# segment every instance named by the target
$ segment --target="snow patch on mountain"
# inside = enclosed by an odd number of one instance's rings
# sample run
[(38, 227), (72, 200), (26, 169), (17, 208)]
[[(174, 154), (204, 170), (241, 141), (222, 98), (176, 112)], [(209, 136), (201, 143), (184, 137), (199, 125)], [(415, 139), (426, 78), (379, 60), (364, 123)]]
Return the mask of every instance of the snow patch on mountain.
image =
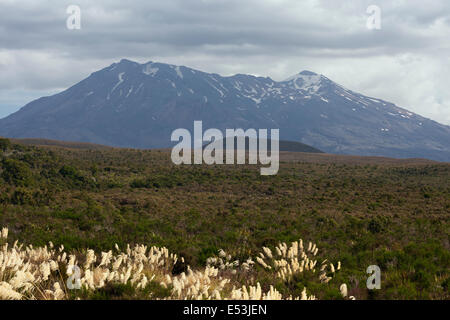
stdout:
[(123, 81), (123, 76), (125, 73), (126, 72), (123, 72), (119, 73), (118, 77), (118, 81), (114, 87), (112, 88), (111, 93), (122, 83), (123, 83), (124, 79)]
[(322, 85), (323, 76), (309, 71), (303, 71), (283, 81), (292, 87), (292, 86), (297, 90), (306, 91), (310, 94), (317, 94)]
[(128, 92), (126, 96), (126, 98), (131, 94), (133, 90), (133, 86), (132, 85)]
[(155, 76), (159, 70), (159, 68), (155, 67), (152, 66), (152, 63), (150, 63), (145, 65), (142, 71), (144, 74), (152, 76)]
[(176, 66), (175, 69), (176, 73), (179, 78), (183, 79), (183, 75), (181, 71), (179, 66)]

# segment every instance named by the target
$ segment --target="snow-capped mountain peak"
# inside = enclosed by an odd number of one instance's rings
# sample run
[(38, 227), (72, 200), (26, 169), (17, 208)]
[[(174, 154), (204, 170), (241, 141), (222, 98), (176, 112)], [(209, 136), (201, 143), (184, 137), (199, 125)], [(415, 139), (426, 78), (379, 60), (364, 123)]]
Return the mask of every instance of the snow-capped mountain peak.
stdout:
[(282, 82), (286, 83), (290, 86), (298, 90), (307, 91), (312, 94), (317, 94), (322, 85), (322, 83), (326, 78), (323, 76), (307, 70), (305, 70), (288, 78)]
[(439, 160), (450, 161), (450, 128), (410, 112), (384, 100), (368, 97), (345, 88), (322, 75), (306, 70), (280, 82), (267, 78), (241, 74), (225, 77), (180, 66), (155, 62), (139, 63), (124, 59), (92, 74), (59, 94), (33, 101), (17, 112), (0, 121), (0, 135), (10, 137), (30, 137), (89, 142), (118, 146), (148, 148), (171, 146), (170, 133), (177, 128), (190, 128), (195, 120), (202, 120), (205, 127), (222, 129), (231, 128), (279, 128), (281, 139), (302, 142), (327, 152), (366, 155), (378, 155), (400, 157), (426, 157)]

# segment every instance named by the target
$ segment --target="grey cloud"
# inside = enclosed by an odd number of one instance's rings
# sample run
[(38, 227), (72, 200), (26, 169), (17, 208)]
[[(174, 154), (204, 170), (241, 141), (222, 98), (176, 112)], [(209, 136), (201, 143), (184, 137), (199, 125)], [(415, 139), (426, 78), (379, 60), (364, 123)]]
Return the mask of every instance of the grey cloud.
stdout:
[[(187, 65), (207, 71), (225, 74), (250, 73), (281, 79), (303, 69), (324, 73), (354, 90), (388, 99), (414, 111), (443, 122), (450, 123), (450, 95), (440, 82), (450, 82), (450, 74), (435, 76), (448, 70), (450, 2), (444, 0), (428, 2), (420, 1), (376, 1), (370, 0), (350, 1), (338, 0), (334, 1), (316, 0), (305, 1), (287, 0), (196, 0), (136, 1), (130, 2), (115, 0), (93, 2), (85, 0), (76, 1), (82, 11), (82, 30), (68, 31), (65, 26), (67, 6), (73, 1), (7, 1), (0, 2), (0, 74), (0, 105), (11, 105), (3, 97), (17, 94), (18, 89), (44, 93), (72, 85), (92, 72), (124, 57), (142, 62), (150, 60)], [(382, 9), (382, 30), (367, 30), (366, 25), (366, 7), (374, 3)], [(413, 95), (407, 93), (413, 85), (418, 87)], [(423, 62), (401, 60), (406, 56)], [(425, 79), (434, 84), (419, 86)], [(407, 70), (413, 67), (418, 69), (416, 74)]]

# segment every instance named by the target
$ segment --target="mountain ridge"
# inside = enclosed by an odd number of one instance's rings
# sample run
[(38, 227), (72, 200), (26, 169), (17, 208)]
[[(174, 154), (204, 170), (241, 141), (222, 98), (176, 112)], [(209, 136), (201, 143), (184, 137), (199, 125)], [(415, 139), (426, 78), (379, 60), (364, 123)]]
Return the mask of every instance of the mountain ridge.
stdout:
[(280, 128), (280, 139), (300, 142), (330, 153), (385, 156), (403, 158), (418, 157), (450, 162), (450, 127), (425, 118), (384, 100), (365, 96), (345, 88), (322, 75), (304, 70), (283, 81), (275, 81), (268, 77), (239, 74), (226, 77), (189, 68), (150, 61), (142, 64), (126, 59), (122, 60), (93, 73), (83, 80), (63, 91), (52, 96), (40, 98), (29, 103), (12, 115), (0, 120), (0, 135), (16, 138), (42, 138), (96, 143), (119, 147), (160, 148), (171, 147), (170, 134), (175, 128), (186, 128), (192, 130), (193, 120), (202, 120), (205, 128), (269, 128)]

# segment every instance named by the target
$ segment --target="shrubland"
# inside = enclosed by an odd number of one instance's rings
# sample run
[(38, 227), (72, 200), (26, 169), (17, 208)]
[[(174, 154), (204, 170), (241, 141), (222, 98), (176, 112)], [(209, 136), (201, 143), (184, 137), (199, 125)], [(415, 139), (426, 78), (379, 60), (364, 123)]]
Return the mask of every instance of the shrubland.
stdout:
[[(208, 267), (220, 270), (218, 277), (229, 280), (219, 292), (222, 298), (229, 298), (232, 291), (244, 288), (275, 297), (291, 298), (306, 296), (321, 299), (342, 299), (341, 285), (346, 283), (347, 298), (353, 296), (357, 299), (448, 299), (450, 278), (450, 218), (450, 164), (425, 161), (374, 159), (293, 153), (281, 156), (280, 170), (276, 176), (260, 176), (258, 166), (243, 165), (201, 166), (175, 166), (170, 162), (170, 151), (102, 148), (37, 147), (14, 143), (2, 138), (0, 142), (0, 225), (9, 229), (7, 250), (13, 250), (15, 240), (24, 245), (18, 252), (34, 250), (56, 250), (44, 260), (58, 262), (58, 269), (53, 270), (40, 290), (21, 294), (26, 298), (53, 298), (46, 290), (60, 293), (54, 286), (57, 281), (66, 298), (176, 298), (172, 283), (164, 283), (157, 275), (152, 281), (145, 262), (139, 279), (130, 284), (134, 272), (141, 267), (136, 260), (128, 281), (113, 280), (100, 287), (66, 292), (65, 285), (68, 276), (64, 267), (73, 255), (83, 268), (89, 252), (94, 252), (95, 260), (88, 268), (94, 275), (104, 254), (112, 252), (111, 261), (145, 247), (146, 260), (151, 249), (166, 251), (177, 257), (164, 272), (177, 279), (189, 278), (191, 272), (205, 274)], [(315, 272), (301, 272), (288, 276), (275, 261), (281, 260), (276, 249), (293, 246), (301, 238), (314, 243), (321, 249), (312, 259), (316, 261)], [(381, 290), (366, 289), (366, 267), (377, 264), (382, 270)], [(334, 276), (328, 283), (320, 279), (322, 263), (326, 258), (326, 277)], [(240, 261), (235, 271), (220, 266), (220, 258), (224, 264)], [(241, 266), (250, 259), (256, 266), (250, 274)], [(331, 262), (336, 270), (338, 261), (343, 266), (339, 272), (331, 273)], [(57, 261), (63, 250), (66, 254), (65, 262)], [(137, 289), (143, 279), (143, 274), (149, 283)], [(268, 257), (263, 247), (271, 251), (273, 258)], [(258, 256), (269, 268), (257, 261)], [(207, 297), (216, 295), (213, 289)], [(226, 257), (219, 257), (223, 249)], [(121, 270), (124, 278), (128, 270)], [(109, 275), (114, 271), (109, 264)]]

